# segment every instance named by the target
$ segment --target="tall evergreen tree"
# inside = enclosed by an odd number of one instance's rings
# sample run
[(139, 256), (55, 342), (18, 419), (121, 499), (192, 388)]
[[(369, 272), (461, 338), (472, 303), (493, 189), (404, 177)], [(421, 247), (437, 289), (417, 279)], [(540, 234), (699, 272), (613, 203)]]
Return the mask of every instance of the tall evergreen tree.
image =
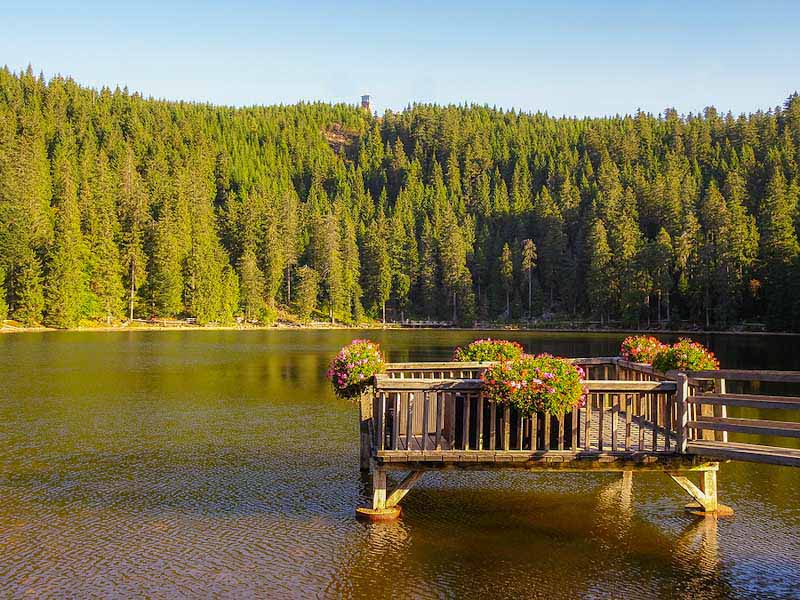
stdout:
[(76, 168), (74, 153), (74, 146), (71, 140), (60, 140), (54, 152), (53, 167), (53, 181), (54, 205), (57, 211), (54, 241), (49, 263), (46, 285), (46, 325), (63, 328), (74, 327), (85, 314), (87, 298), (87, 284), (84, 268), (85, 249), (80, 226), (80, 216), (77, 197)]

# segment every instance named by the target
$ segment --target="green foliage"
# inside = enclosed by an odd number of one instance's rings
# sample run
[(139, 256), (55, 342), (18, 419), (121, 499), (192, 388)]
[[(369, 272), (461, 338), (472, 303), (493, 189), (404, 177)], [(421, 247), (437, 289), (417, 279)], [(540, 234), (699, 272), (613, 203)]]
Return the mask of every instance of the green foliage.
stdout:
[(319, 276), (317, 272), (308, 266), (303, 266), (297, 269), (297, 276), (298, 282), (296, 296), (296, 305), (299, 318), (304, 322), (308, 322), (311, 318), (312, 313), (316, 309), (317, 299), (319, 291)]
[(5, 281), (5, 273), (0, 266), (0, 322), (8, 318), (8, 305), (5, 296), (5, 289), (4, 285)]
[(651, 365), (658, 371), (665, 372), (672, 370), (687, 371), (712, 370), (719, 369), (719, 363), (713, 353), (700, 344), (689, 339), (683, 338), (671, 346), (665, 346), (656, 353)]
[(483, 362), (508, 360), (521, 358), (523, 351), (523, 347), (518, 343), (513, 341), (501, 340), (493, 340), (489, 338), (474, 341), (465, 347), (457, 347), (454, 352), (453, 360), (463, 362)]
[(482, 374), (485, 396), (493, 401), (515, 407), (525, 414), (544, 412), (556, 415), (562, 415), (585, 401), (586, 393), (581, 380), (584, 374), (582, 369), (561, 358), (544, 354), (539, 356), (524, 355), (519, 358), (496, 363), (488, 367)]
[[(364, 313), (471, 323), (476, 319), (518, 318), (542, 313), (620, 323), (692, 321), (711, 328), (764, 320), (770, 328), (800, 329), (800, 181), (798, 100), (795, 95), (774, 111), (724, 118), (711, 109), (699, 115), (679, 116), (675, 111), (594, 119), (561, 118), (475, 106), (416, 105), (378, 120), (356, 106), (301, 103), (290, 106), (236, 108), (154, 100), (123, 90), (90, 90), (58, 76), (48, 81), (0, 68), (0, 261), (9, 313), (26, 322), (70, 326), (83, 317), (110, 320), (124, 316), (194, 316), (201, 322), (227, 322), (241, 310), (250, 319), (302, 304), (307, 319), (318, 304), (332, 320), (359, 321)], [(301, 303), (293, 286), (308, 281), (301, 268), (310, 267), (318, 276), (313, 302), (308, 284)], [(330, 131), (347, 132), (348, 144), (329, 143)]]

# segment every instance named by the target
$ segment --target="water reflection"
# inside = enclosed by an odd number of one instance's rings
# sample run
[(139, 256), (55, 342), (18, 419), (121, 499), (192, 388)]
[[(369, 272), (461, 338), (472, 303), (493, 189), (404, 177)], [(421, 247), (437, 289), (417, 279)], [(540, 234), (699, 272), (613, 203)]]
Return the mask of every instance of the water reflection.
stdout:
[[(699, 521), (683, 512), (684, 492), (661, 474), (434, 473), (426, 475), (404, 500), (404, 516), (399, 523), (367, 525), (354, 521), (353, 508), (368, 501), (370, 481), (358, 474), (355, 407), (333, 397), (323, 375), (330, 356), (357, 332), (276, 331), (272, 332), (182, 332), (0, 336), (0, 364), (7, 365), (0, 386), (0, 583), (3, 596), (65, 596), (392, 597), (720, 597), (756, 595), (790, 596), (800, 587), (800, 508), (797, 501), (800, 469), (724, 464), (720, 473), (720, 499), (737, 510), (735, 519)], [(398, 332), (368, 332), (384, 344), (391, 360), (439, 360), (475, 337), (472, 331)], [(709, 340), (727, 365), (740, 367), (739, 358), (759, 354), (759, 366), (786, 368), (799, 355), (796, 338), (713, 338)], [(614, 354), (623, 335), (501, 333), (533, 350), (576, 356)], [(763, 362), (775, 359), (777, 345), (788, 364)]]

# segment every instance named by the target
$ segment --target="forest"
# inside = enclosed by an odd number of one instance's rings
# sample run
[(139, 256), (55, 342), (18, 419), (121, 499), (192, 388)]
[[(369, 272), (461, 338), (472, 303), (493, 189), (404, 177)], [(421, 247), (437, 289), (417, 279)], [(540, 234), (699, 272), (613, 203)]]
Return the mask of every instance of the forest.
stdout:
[(302, 320), (333, 320), (344, 324), (404, 318), (525, 323), (584, 319), (606, 325), (668, 327), (682, 322), (719, 330), (754, 322), (775, 330), (800, 330), (800, 97), (795, 93), (771, 110), (733, 116), (708, 107), (700, 114), (679, 115), (675, 110), (599, 118), (569, 118), (473, 105), (415, 105), (377, 117), (355, 105), (316, 103), (241, 108), (151, 99), (124, 89), (91, 89), (61, 76), (47, 80), (30, 69), (15, 72), (5, 67), (0, 74), (0, 318), (61, 328), (155, 317), (194, 318), (200, 324), (240, 321), (268, 324), (283, 314)]

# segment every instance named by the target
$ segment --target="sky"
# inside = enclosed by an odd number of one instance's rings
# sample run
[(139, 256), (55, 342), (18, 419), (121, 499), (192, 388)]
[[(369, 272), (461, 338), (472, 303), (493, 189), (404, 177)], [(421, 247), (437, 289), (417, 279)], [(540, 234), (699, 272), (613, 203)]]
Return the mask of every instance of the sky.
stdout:
[(204, 2), (54, 2), (38, 0), (4, 6), (0, 61), (16, 72), (30, 64), (47, 77), (60, 74), (92, 87), (125, 86), (146, 96), (240, 106), (315, 101), (357, 103), (362, 93), (371, 93), (376, 111), (401, 110), (412, 102), (473, 103), (560, 115), (595, 116), (632, 113), (639, 109), (655, 113), (672, 106), (681, 113), (698, 112), (710, 105), (737, 113), (771, 109), (800, 87), (800, 2), (654, 2), (638, 1), (578, 2), (460, 1), (416, 2), (314, 2)]

